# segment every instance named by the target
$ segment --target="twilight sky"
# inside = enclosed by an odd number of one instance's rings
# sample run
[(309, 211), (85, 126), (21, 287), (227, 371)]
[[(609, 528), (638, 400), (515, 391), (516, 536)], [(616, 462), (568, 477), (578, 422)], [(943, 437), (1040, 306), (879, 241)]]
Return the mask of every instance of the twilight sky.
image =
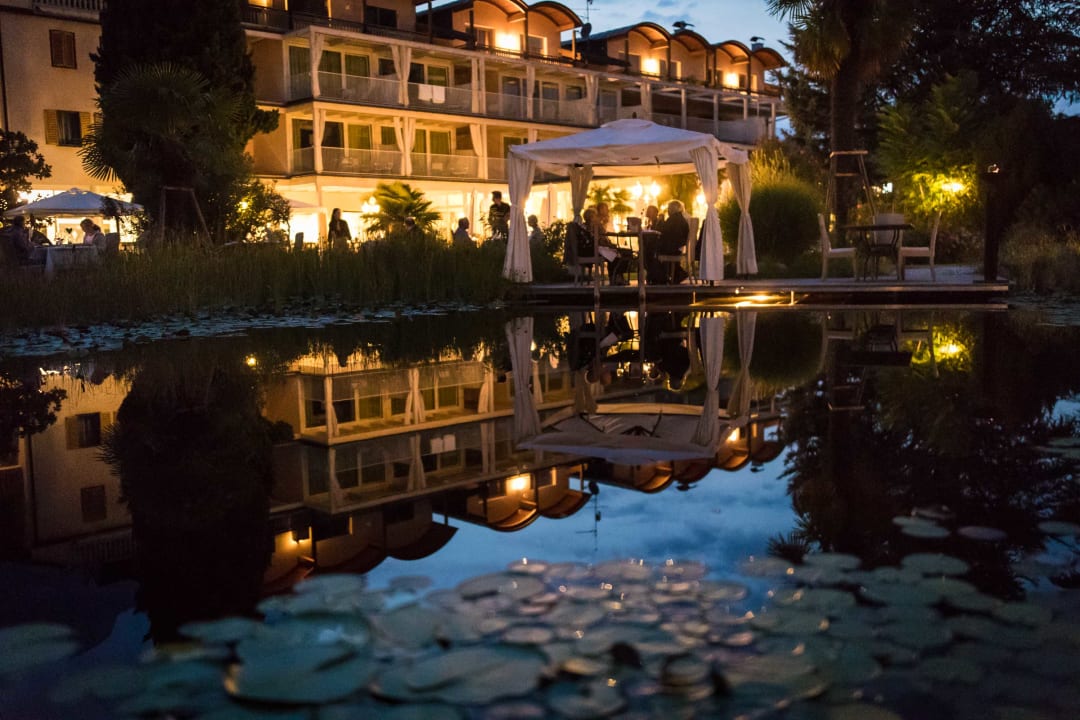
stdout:
[(656, 22), (672, 32), (672, 23), (680, 20), (693, 24), (693, 29), (713, 43), (734, 39), (749, 45), (751, 36), (763, 36), (766, 45), (788, 56), (780, 44), (787, 39), (786, 25), (767, 13), (765, 0), (595, 0), (587, 6), (585, 0), (561, 0), (563, 4), (575, 11), (584, 22), (587, 14), (594, 30), (599, 32), (643, 21)]

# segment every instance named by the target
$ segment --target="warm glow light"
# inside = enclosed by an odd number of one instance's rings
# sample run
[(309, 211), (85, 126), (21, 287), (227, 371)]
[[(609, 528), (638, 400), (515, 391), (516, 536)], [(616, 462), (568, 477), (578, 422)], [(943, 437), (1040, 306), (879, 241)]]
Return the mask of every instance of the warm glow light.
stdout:
[(660, 64), (658, 59), (654, 58), (642, 58), (641, 69), (643, 73), (653, 75), (660, 75)]
[(965, 187), (963, 183), (955, 180), (942, 183), (942, 189), (948, 192), (956, 194), (963, 191)]
[(250, 207), (249, 202), (245, 200), (241, 200), (238, 204), (240, 210), (245, 211)]
[(962, 347), (955, 343), (950, 342), (941, 346), (937, 350), (938, 354), (944, 357), (952, 357), (958, 355), (963, 349)]
[(361, 209), (362, 213), (366, 215), (373, 215), (378, 213), (379, 207), (373, 197), (370, 197), (362, 204)]
[(649, 196), (654, 199), (658, 198), (660, 190), (660, 186), (656, 182), (652, 182), (649, 187)]
[(644, 188), (639, 180), (630, 190), (631, 195), (634, 200), (640, 200), (643, 196), (644, 192)]
[(495, 44), (496, 48), (504, 50), (516, 52), (520, 50), (520, 39), (517, 34), (500, 32), (495, 34)]
[(734, 88), (739, 87), (739, 74), (732, 72), (726, 72), (723, 76), (723, 83), (725, 87)]
[(739, 438), (739, 430), (735, 429), (729, 434), (727, 441), (730, 443), (738, 442)]
[(246, 356), (245, 363), (248, 367), (253, 368), (257, 366), (258, 362), (256, 356)]
[(531, 477), (527, 474), (520, 474), (510, 477), (507, 481), (507, 491), (510, 493), (518, 493), (523, 492), (529, 488)]

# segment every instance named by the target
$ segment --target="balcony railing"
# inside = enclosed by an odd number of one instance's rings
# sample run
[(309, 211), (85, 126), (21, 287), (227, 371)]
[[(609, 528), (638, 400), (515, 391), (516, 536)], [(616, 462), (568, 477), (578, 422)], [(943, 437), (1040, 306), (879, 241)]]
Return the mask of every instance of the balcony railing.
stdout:
[(487, 92), (486, 97), (486, 107), (488, 115), (522, 120), (526, 118), (527, 98), (523, 95)]
[(302, 148), (294, 149), (292, 153), (292, 171), (294, 174), (299, 173), (314, 172), (314, 147), (306, 147)]
[(467, 112), (471, 111), (471, 87), (467, 86), (457, 87), (445, 87), (436, 85), (409, 83), (409, 90), (410, 106), (420, 109), (430, 109), (436, 111)]
[(380, 149), (365, 149), (322, 147), (322, 154), (323, 172), (332, 173), (388, 176), (401, 175), (402, 171), (402, 153), (396, 150)]
[(534, 119), (546, 122), (560, 123), (578, 125), (587, 125), (591, 123), (589, 101), (582, 99), (565, 101), (541, 99), (537, 98), (534, 101)]
[(413, 176), (424, 176), (436, 178), (478, 178), (478, 158), (473, 155), (439, 154), (430, 153), (411, 153), (412, 172)]
[(296, 73), (289, 76), (288, 93), (288, 100), (294, 100), (308, 98), (312, 96), (311, 76), (310, 72)]
[(105, 0), (35, 0), (34, 5), (40, 8), (44, 8), (99, 13), (101, 10)]
[(381, 106), (398, 106), (398, 81), (394, 78), (347, 75), (337, 73), (319, 72), (320, 97)]

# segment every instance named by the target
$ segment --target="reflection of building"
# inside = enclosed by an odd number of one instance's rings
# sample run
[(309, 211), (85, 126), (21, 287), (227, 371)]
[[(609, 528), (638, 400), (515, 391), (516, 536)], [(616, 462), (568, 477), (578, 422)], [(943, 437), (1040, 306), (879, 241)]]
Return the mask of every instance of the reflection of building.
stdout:
[[(784, 111), (778, 88), (766, 82), (766, 73), (784, 63), (773, 49), (707, 38), (687, 29), (671, 32), (650, 21), (590, 35), (576, 12), (562, 3), (513, 0), (462, 0), (418, 9), (414, 0), (317, 1), (248, 0), (241, 5), (248, 46), (255, 68), (255, 94), (260, 106), (280, 112), (278, 130), (254, 138), (249, 147), (258, 174), (300, 207), (291, 226), (313, 239), (325, 234), (328, 208), (340, 207), (352, 228), (362, 230), (361, 206), (381, 180), (402, 179), (422, 188), (447, 221), (464, 215), (479, 229), (489, 190), (507, 184), (505, 159), (509, 146), (558, 136), (630, 116), (715, 135), (728, 142), (753, 145), (774, 134), (776, 119)], [(24, 131), (37, 142), (54, 170), (51, 178), (35, 185), (45, 191), (77, 186), (104, 190), (83, 173), (77, 150), (96, 112), (91, 52), (98, 48), (100, 0), (0, 0), (4, 40), (0, 62), (4, 127)], [(526, 208), (546, 222), (569, 214), (569, 191), (538, 187)]]

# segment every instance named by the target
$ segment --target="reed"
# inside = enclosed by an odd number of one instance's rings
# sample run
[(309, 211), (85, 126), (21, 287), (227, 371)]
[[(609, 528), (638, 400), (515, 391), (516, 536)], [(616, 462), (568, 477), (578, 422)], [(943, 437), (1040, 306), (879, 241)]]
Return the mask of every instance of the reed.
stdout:
[(509, 284), (501, 277), (505, 248), (496, 243), (475, 247), (453, 247), (431, 236), (409, 237), (396, 236), (365, 244), (356, 252), (291, 251), (278, 246), (252, 245), (212, 248), (170, 245), (151, 251), (125, 252), (91, 267), (60, 273), (48, 280), (41, 273), (22, 269), (3, 269), (0, 285), (0, 326), (8, 330), (34, 327), (145, 320), (166, 315), (191, 314), (208, 311), (246, 309), (284, 313), (316, 307), (329, 309), (374, 307), (387, 304), (489, 303), (505, 296)]

